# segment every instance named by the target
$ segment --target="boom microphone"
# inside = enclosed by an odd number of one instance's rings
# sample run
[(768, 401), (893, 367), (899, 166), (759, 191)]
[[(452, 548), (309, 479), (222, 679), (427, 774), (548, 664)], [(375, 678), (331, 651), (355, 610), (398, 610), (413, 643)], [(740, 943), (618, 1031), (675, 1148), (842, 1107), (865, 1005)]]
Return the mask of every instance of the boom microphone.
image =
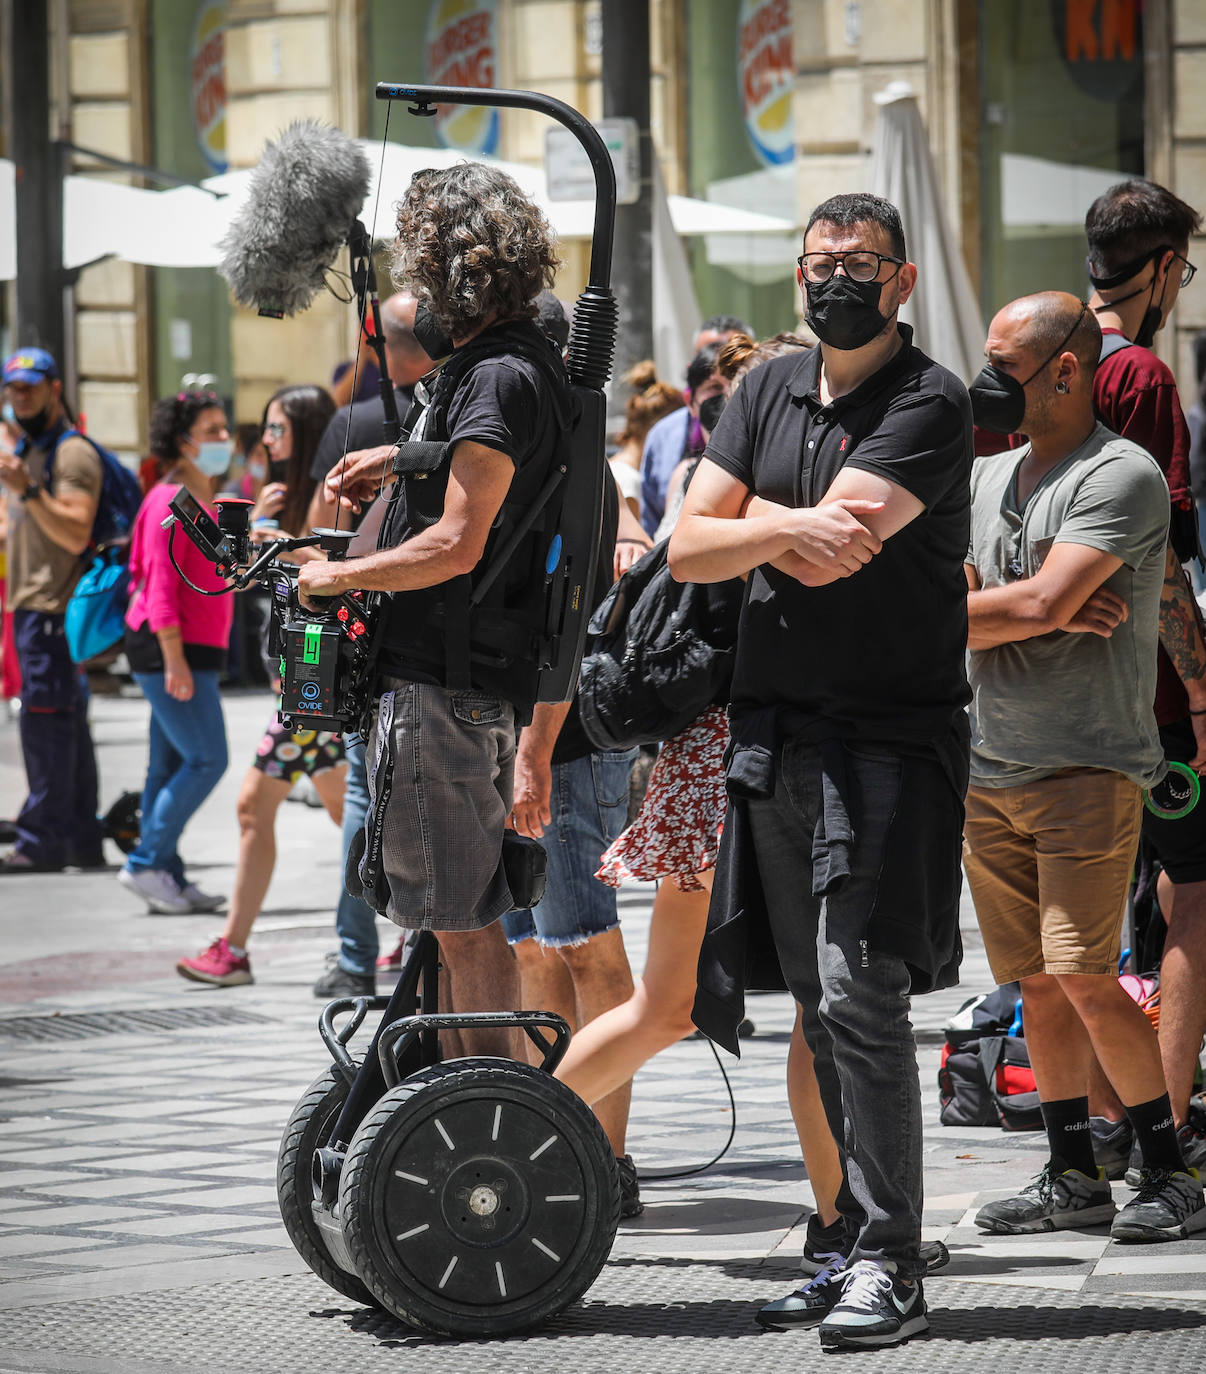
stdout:
[(371, 180), (371, 165), (356, 141), (339, 130), (311, 121), (297, 121), (286, 128), (275, 142), (269, 142), (251, 177), (247, 200), (221, 242), (222, 260), (219, 269), (240, 304), (258, 309), (259, 314), (278, 318), (304, 310), (325, 283), (325, 278), (367, 196)]

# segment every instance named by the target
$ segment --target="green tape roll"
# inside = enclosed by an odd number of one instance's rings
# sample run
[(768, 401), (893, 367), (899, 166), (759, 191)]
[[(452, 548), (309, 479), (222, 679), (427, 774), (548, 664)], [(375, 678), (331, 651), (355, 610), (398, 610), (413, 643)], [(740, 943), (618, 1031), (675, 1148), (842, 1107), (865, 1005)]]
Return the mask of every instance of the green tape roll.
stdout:
[(1148, 811), (1164, 820), (1176, 820), (1184, 817), (1194, 810), (1201, 794), (1201, 783), (1197, 773), (1182, 762), (1170, 762), (1168, 774), (1155, 788), (1145, 792), (1145, 805)]

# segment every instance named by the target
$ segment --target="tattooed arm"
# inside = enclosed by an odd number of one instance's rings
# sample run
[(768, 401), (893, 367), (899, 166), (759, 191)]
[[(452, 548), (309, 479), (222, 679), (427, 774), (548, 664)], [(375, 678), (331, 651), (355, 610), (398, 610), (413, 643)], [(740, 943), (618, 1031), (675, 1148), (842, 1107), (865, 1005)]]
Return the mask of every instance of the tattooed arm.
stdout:
[[(1206, 711), (1206, 648), (1192, 593), (1183, 569), (1171, 545), (1167, 549), (1165, 579), (1161, 595), (1160, 624), (1160, 640), (1185, 688), (1192, 711)], [(1198, 750), (1189, 765), (1196, 770), (1206, 769), (1206, 715), (1190, 715)]]

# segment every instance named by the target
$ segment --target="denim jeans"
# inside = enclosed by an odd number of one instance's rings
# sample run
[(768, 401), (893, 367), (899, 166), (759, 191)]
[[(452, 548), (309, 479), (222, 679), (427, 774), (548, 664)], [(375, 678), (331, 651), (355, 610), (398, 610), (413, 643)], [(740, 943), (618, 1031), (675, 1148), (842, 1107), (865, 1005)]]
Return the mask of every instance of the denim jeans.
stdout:
[[(348, 972), (363, 976), (375, 975), (379, 944), (375, 913), (370, 905), (361, 898), (350, 894), (341, 878), (341, 893), (335, 912), (335, 929), (340, 942), (339, 965)], [(369, 794), (364, 740), (358, 735), (349, 734), (343, 737), (347, 761), (342, 830), (342, 852), (344, 866), (352, 840), (364, 827), (369, 807)]]
[(918, 1276), (922, 1198), (920, 1089), (908, 997), (910, 977), (903, 961), (875, 950), (867, 934), (892, 818), (909, 800), (901, 795), (901, 759), (886, 749), (847, 744), (854, 833), (849, 877), (829, 896), (812, 895), (813, 839), (822, 810), (822, 771), (818, 747), (791, 740), (784, 747), (773, 798), (748, 803), (756, 860), (781, 966), (791, 992), (802, 1007), (805, 1038), (813, 1052), (817, 1079), (830, 1129), (842, 1150), (845, 1178), (837, 1203), (854, 1246), (851, 1258), (894, 1262), (903, 1277)]
[(29, 792), (17, 819), (17, 850), (37, 862), (53, 866), (75, 861), (94, 862), (102, 847), (102, 831), (97, 816), (98, 783), (94, 750), (87, 719), (88, 693), (80, 668), (71, 660), (66, 641), (63, 616), (22, 609), (13, 613), (14, 644), (22, 678), (20, 736)]
[(547, 884), (544, 897), (535, 908), (505, 913), (501, 919), (507, 942), (514, 944), (533, 937), (546, 947), (580, 944), (619, 925), (615, 889), (595, 878), (602, 854), (623, 831), (626, 824), (629, 778), (637, 750), (599, 752), (552, 766), (551, 822), (542, 839), (547, 854)]
[(140, 842), (126, 860), (130, 870), (167, 870), (182, 887), (186, 880), (177, 845), (184, 828), (224, 774), (228, 760), (226, 733), (218, 686), (218, 672), (213, 670), (193, 670), (193, 696), (186, 702), (168, 696), (163, 673), (135, 673), (133, 677), (151, 706), (148, 769), (143, 793)]

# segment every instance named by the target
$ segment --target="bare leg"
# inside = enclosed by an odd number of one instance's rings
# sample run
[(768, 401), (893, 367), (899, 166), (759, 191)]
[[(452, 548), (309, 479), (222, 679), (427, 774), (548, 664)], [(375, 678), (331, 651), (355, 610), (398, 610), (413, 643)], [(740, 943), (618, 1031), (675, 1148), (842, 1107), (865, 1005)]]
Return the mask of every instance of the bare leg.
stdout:
[(828, 1126), (813, 1066), (813, 1056), (803, 1037), (799, 1005), (790, 1042), (787, 1064), (787, 1089), (789, 1102), (808, 1176), (811, 1182), (818, 1215), (823, 1226), (828, 1227), (837, 1220), (836, 1196), (842, 1180), (842, 1171), (839, 1153)]
[[(528, 938), (511, 946), (518, 965), (520, 985), (520, 1004), (526, 1010), (548, 1011), (564, 1017), (573, 1033), (577, 1028), (574, 989), (569, 969), (553, 948), (545, 949), (536, 938)], [(530, 1063), (540, 1063), (542, 1056), (540, 1050), (529, 1040), (527, 1046), (527, 1058)]]
[(1084, 1025), (1065, 993), (1060, 980), (1045, 973), (1021, 980), (1027, 1048), (1041, 1100), (1056, 1101), (1086, 1095), (1093, 1048)]
[(286, 780), (269, 777), (253, 767), (248, 770), (241, 786), (237, 804), (237, 813), (240, 829), (239, 851), (234, 891), (226, 924), (223, 933), (228, 943), (237, 947), (245, 947), (266, 896), (274, 867), (276, 854), (274, 823), (277, 810), (289, 793), (291, 785)]
[(316, 793), (336, 827), (342, 827), (344, 794), (347, 772), (347, 768), (345, 764), (325, 771), (311, 778)]
[[(482, 929), (473, 931), (440, 932), (439, 941), (443, 960), (448, 972), (451, 1010), (462, 1012), (517, 1010), (519, 1002), (518, 965), (497, 921)], [(499, 1028), (461, 1029), (460, 1036), (465, 1055), (524, 1058), (520, 1043), (516, 1036), (523, 1033)]]
[[(626, 1001), (634, 993), (634, 983), (621, 931), (617, 927), (590, 939), (586, 944), (560, 947), (557, 953), (570, 971), (575, 997), (578, 1026), (584, 1026)], [(594, 1110), (617, 1156), (626, 1154), (626, 1134), (631, 1098), (631, 1078), (594, 1104)]]
[(1178, 1127), (1185, 1123), (1195, 1070), (1206, 1029), (1206, 882), (1173, 885), (1162, 873), (1157, 893), (1168, 927), (1161, 964), (1160, 1012), (1158, 1042), (1175, 1121)]
[(1116, 1122), (1121, 1120), (1125, 1114), (1125, 1109), (1105, 1074), (1095, 1054), (1091, 1058), (1088, 1086), (1089, 1108), (1091, 1114)]
[(592, 1105), (628, 1081), (649, 1058), (693, 1031), (690, 1015), (696, 990), (696, 966), (707, 917), (708, 891), (685, 893), (670, 881), (661, 882), (653, 906), (647, 963), (631, 998), (597, 1018), (577, 1034), (555, 1075)]

